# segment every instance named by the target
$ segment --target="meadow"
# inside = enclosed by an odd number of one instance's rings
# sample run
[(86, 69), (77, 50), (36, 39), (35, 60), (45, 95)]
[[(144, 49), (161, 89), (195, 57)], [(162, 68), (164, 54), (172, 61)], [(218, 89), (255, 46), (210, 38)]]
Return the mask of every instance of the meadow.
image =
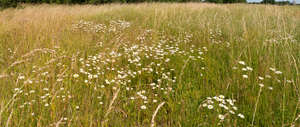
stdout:
[(164, 127), (179, 127), (224, 126), (233, 127), (288, 126), (295, 127), (300, 126), (300, 93), (299, 89), (300, 81), (299, 71), (300, 63), (300, 6), (255, 5), (239, 4), (174, 3), (141, 3), (137, 4), (73, 5), (22, 5), (22, 7), (5, 9), (0, 11), (0, 127), (7, 127), (111, 127), (133, 127), (137, 126)]

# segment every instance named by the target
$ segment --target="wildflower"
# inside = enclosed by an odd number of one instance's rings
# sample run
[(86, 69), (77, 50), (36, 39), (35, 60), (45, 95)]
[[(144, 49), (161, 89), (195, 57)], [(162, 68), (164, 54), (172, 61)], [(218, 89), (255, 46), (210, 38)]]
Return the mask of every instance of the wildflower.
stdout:
[(213, 105), (208, 105), (208, 109), (213, 109)]
[(280, 71), (275, 71), (275, 74), (282, 74), (282, 72)]
[(170, 60), (168, 57), (165, 61), (165, 62), (169, 62)]
[(281, 80), (277, 79), (276, 81), (279, 83), (281, 83)]
[(19, 76), (18, 79), (23, 80), (21, 79), (25, 79), (25, 76)]
[(88, 79), (92, 79), (93, 77), (93, 75), (88, 75)]
[(254, 69), (248, 66), (247, 67), (246, 66), (247, 70), (252, 71)]
[(242, 71), (247, 71), (247, 68), (242, 68)]
[(59, 78), (58, 77), (57, 82), (60, 82), (64, 79)]
[(207, 102), (210, 104), (211, 104), (215, 103), (213, 101), (209, 99)]
[(29, 93), (35, 93), (35, 90), (30, 90)]
[(156, 83), (151, 83), (150, 86), (154, 86), (155, 84)]
[(16, 88), (13, 90), (18, 91), (20, 90), (20, 88)]
[(243, 75), (242, 74), (243, 78), (247, 79), (248, 77), (248, 75)]
[(114, 78), (112, 81), (111, 79), (111, 83), (115, 83), (115, 82)]
[(270, 69), (269, 67), (270, 70), (275, 72), (276, 70), (276, 69), (271, 67)]
[(239, 112), (238, 116), (243, 119), (244, 119), (244, 115), (240, 113)]
[(78, 78), (80, 76), (78, 74), (74, 74), (73, 76), (74, 78)]
[(269, 90), (273, 90), (273, 87), (268, 87)]
[(106, 79), (105, 82), (106, 84), (110, 84), (109, 80)]
[(220, 114), (219, 113), (218, 117), (220, 120), (224, 120), (225, 116)]
[(269, 75), (265, 75), (266, 78), (271, 78), (271, 76)]
[(242, 65), (245, 65), (245, 63), (246, 62), (242, 61), (237, 62)]
[(264, 84), (260, 83), (259, 85), (260, 87), (264, 87)]
[(142, 104), (141, 109), (145, 110), (147, 108), (144, 104), (143, 106)]
[(235, 107), (231, 107), (235, 110), (237, 110), (237, 107), (233, 106)]
[(33, 81), (29, 79), (24, 82), (26, 84), (32, 84), (33, 82)]
[(258, 78), (259, 80), (263, 80), (264, 78), (260, 76)]

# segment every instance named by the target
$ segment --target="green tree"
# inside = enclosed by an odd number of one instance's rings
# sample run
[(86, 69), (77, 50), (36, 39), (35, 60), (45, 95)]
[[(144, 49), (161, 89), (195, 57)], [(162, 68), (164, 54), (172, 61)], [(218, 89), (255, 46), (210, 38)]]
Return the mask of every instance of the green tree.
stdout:
[(223, 0), (206, 0), (206, 2), (217, 3), (223, 3)]
[(0, 8), (13, 7), (17, 7), (17, 2), (19, 1), (15, 0), (0, 0)]
[(275, 4), (275, 0), (264, 0), (260, 3), (269, 4)]

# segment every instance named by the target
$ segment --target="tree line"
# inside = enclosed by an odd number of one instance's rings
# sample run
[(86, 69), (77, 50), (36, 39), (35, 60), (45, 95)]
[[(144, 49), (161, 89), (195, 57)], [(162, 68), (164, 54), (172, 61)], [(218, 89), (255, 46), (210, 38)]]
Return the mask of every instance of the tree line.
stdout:
[[(150, 2), (202, 2), (221, 3), (245, 3), (248, 1), (246, 0), (0, 0), (0, 8), (13, 7), (17, 7), (18, 4), (24, 3), (39, 4), (43, 3), (54, 4), (95, 4), (114, 3), (131, 3)], [(278, 2), (275, 2), (275, 0), (263, 0), (261, 3), (267, 4), (265, 3), (272, 4), (278, 4)], [(280, 4), (291, 4), (287, 1), (282, 1), (284, 2), (279, 3)]]
[(43, 3), (54, 4), (96, 4), (113, 3), (131, 3), (150, 2), (204, 2), (223, 3), (239, 3), (246, 2), (246, 0), (0, 0), (0, 7), (16, 7), (18, 4), (23, 3), (39, 4)]

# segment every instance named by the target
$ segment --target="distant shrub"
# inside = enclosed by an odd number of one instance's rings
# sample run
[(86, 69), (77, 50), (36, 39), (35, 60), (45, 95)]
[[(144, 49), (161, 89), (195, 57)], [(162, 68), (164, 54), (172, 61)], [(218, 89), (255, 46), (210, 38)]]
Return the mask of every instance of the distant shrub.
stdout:
[(288, 1), (276, 1), (275, 3), (279, 5), (288, 5), (293, 4)]
[(17, 7), (17, 2), (19, 1), (13, 0), (0, 0), (0, 8), (4, 8), (13, 7)]
[(275, 0), (264, 0), (260, 3), (267, 4), (275, 4)]
[(206, 0), (206, 2), (217, 3), (245, 3), (248, 1), (244, 0)]

